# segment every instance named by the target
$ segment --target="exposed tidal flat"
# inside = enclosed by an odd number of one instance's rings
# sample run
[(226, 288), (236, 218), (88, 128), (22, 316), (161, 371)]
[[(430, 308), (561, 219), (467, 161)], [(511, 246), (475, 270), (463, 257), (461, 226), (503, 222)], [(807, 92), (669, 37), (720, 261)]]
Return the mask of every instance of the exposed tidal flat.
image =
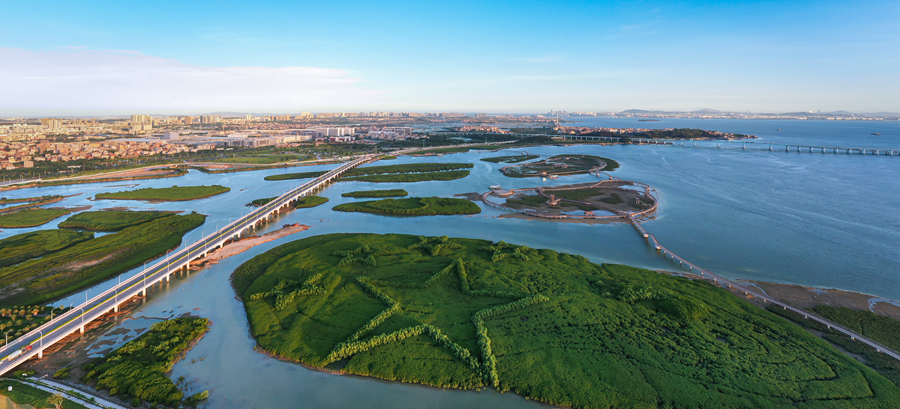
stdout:
[[(900, 301), (900, 278), (896, 274), (900, 252), (900, 166), (900, 158), (649, 146), (527, 147), (528, 152), (546, 155), (581, 153), (613, 158), (621, 164), (615, 176), (650, 184), (659, 190), (661, 207), (658, 218), (643, 225), (670, 249), (696, 264), (729, 277), (845, 289)], [(515, 189), (536, 186), (535, 179), (510, 179), (499, 174), (500, 165), (478, 160), (485, 157), (517, 155), (520, 148), (500, 152), (473, 151), (436, 157), (400, 157), (393, 163), (464, 162), (476, 164), (467, 178), (452, 181), (390, 184), (339, 182), (318, 193), (330, 199), (329, 206), (295, 210), (283, 215), (258, 234), (298, 221), (311, 229), (254, 248), (187, 277), (179, 277), (150, 296), (120, 327), (136, 332), (163, 318), (193, 312), (217, 323), (174, 369), (172, 377), (184, 376), (197, 385), (195, 392), (210, 389), (210, 407), (348, 407), (364, 402), (370, 407), (528, 407), (536, 404), (511, 393), (454, 391), (317, 372), (255, 352), (244, 312), (227, 279), (239, 264), (260, 253), (295, 239), (328, 233), (364, 232), (476, 238), (508, 242), (582, 255), (594, 262), (609, 262), (670, 271), (677, 267), (658, 255), (628, 224), (570, 224), (495, 218), (504, 213), (480, 204), (483, 213), (470, 216), (400, 217), (332, 211), (330, 206), (359, 200), (340, 197), (343, 192), (401, 187), (418, 198), (484, 191), (492, 184)], [(196, 171), (174, 179), (134, 181), (135, 188), (220, 184), (233, 190), (215, 197), (188, 202), (149, 203), (119, 200), (114, 204), (139, 210), (194, 211), (209, 215), (205, 224), (186, 234), (189, 242), (247, 210), (243, 205), (257, 198), (275, 196), (305, 180), (262, 182), (264, 176), (285, 173), (283, 169), (207, 175)], [(696, 124), (665, 120), (652, 126), (696, 127), (755, 134), (761, 137), (790, 140), (789, 127), (799, 128), (796, 134), (835, 141), (829, 145), (863, 146), (878, 137), (845, 133), (845, 127), (877, 126), (886, 147), (899, 146), (900, 124), (793, 121), (700, 121)], [(53, 205), (70, 207), (99, 204), (85, 199), (96, 193), (124, 190), (119, 182), (16, 190), (16, 197), (82, 193)], [(597, 181), (594, 176), (580, 175), (543, 181), (537, 184), (554, 185)], [(0, 237), (56, 227), (63, 217), (41, 227), (0, 231)], [(124, 336), (106, 333), (99, 341), (121, 346)], [(83, 291), (58, 302), (66, 305), (85, 300)], [(106, 283), (88, 291), (89, 297), (110, 286)], [(755, 127), (782, 128), (776, 136)], [(312, 171), (330, 169), (334, 165), (308, 167)], [(799, 135), (791, 143), (806, 143)], [(650, 124), (633, 122), (632, 127)]]

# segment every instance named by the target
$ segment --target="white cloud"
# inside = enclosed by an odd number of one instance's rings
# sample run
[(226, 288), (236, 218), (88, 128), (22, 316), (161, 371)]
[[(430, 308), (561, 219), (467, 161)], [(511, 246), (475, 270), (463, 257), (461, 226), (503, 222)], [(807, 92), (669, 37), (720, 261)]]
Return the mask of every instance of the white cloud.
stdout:
[(208, 67), (188, 65), (175, 60), (145, 55), (131, 51), (70, 49), (65, 51), (35, 52), (18, 49), (0, 48), (0, 111), (52, 110), (114, 112), (149, 110), (156, 112), (186, 112), (210, 110), (297, 111), (323, 107), (347, 105), (363, 105), (373, 101), (380, 93), (358, 87), (359, 80), (340, 69), (308, 67), (283, 67), (277, 68), (246, 66), (226, 67)]

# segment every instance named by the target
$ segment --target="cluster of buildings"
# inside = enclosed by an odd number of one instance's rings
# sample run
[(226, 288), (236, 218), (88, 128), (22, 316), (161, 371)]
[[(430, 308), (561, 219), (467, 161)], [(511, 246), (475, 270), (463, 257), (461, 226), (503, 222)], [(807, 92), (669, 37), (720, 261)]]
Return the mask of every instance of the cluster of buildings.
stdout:
[(92, 141), (79, 138), (79, 140), (67, 142), (33, 141), (13, 142), (6, 145), (6, 149), (0, 151), (0, 169), (11, 170), (18, 168), (33, 168), (40, 165), (44, 162), (64, 162), (89, 159), (109, 159), (132, 158), (151, 155), (172, 154), (210, 149), (214, 149), (216, 145), (200, 144), (193, 146), (174, 144), (163, 141), (110, 140), (98, 141)]

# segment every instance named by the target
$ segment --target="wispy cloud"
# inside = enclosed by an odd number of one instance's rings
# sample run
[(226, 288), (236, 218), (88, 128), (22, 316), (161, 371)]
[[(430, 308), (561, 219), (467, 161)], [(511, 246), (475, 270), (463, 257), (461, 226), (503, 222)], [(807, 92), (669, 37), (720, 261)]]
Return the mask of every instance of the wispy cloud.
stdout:
[(358, 87), (360, 81), (341, 69), (310, 67), (284, 67), (274, 68), (253, 66), (211, 67), (188, 65), (175, 60), (162, 58), (125, 50), (93, 50), (77, 49), (53, 52), (35, 52), (18, 49), (0, 48), (0, 84), (4, 97), (0, 102), (0, 109), (24, 109), (31, 108), (115, 110), (136, 109), (168, 110), (245, 109), (299, 110), (322, 106), (344, 105), (348, 103), (363, 104), (373, 100), (379, 93)]

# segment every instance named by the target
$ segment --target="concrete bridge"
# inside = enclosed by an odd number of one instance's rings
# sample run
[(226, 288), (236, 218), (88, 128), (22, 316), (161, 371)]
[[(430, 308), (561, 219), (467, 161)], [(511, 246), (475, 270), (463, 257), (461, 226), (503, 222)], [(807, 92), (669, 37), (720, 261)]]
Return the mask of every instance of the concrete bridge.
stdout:
[(747, 295), (760, 299), (764, 302), (776, 305), (800, 315), (807, 319), (815, 321), (827, 326), (827, 328), (840, 332), (875, 349), (880, 352), (900, 361), (900, 353), (889, 348), (877, 342), (840, 325), (808, 311), (793, 306), (778, 300), (773, 299), (769, 296), (743, 285), (710, 272), (691, 263), (662, 246), (654, 236), (645, 230), (643, 226), (633, 217), (628, 216), (629, 220), (642, 236), (664, 256), (684, 267), (688, 267), (689, 271), (697, 273), (701, 276), (711, 280), (716, 284), (731, 291), (739, 291)]
[(44, 350), (74, 332), (84, 332), (86, 324), (111, 311), (117, 312), (121, 304), (136, 296), (144, 296), (152, 286), (169, 281), (172, 275), (182, 271), (187, 272), (190, 262), (203, 257), (209, 252), (232, 240), (238, 239), (242, 234), (249, 233), (270, 219), (291, 208), (296, 201), (303, 197), (314, 193), (333, 181), (346, 171), (379, 158), (374, 155), (368, 155), (344, 164), (311, 181), (304, 184), (288, 192), (233, 222), (193, 243), (173, 252), (151, 266), (92, 298), (0, 348), (0, 376), (34, 355), (42, 359)]

